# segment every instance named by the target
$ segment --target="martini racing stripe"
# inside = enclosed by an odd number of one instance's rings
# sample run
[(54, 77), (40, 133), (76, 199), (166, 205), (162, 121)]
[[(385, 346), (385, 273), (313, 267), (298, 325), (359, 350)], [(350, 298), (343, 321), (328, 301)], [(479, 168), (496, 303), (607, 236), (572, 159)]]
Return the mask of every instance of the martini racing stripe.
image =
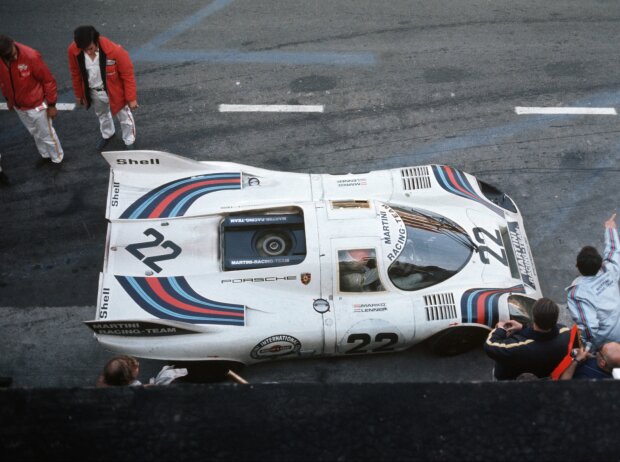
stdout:
[(514, 293), (525, 293), (524, 285), (517, 285), (512, 287), (503, 289), (494, 289), (480, 288), (467, 290), (463, 295), (461, 299), (461, 308), (462, 322), (467, 323), (472, 323), (485, 324), (492, 328), (499, 320), (499, 312), (498, 305), (499, 299), (503, 294)]
[(165, 278), (145, 277), (115, 276), (119, 283), (137, 305), (149, 313), (161, 319), (177, 320), (192, 323), (231, 325), (244, 326), (245, 307), (240, 305), (218, 302), (206, 298), (194, 291), (183, 277), (171, 277)]
[(227, 190), (241, 189), (241, 173), (222, 173), (220, 174), (208, 174), (179, 179), (160, 186), (142, 196), (124, 211), (120, 218), (125, 219), (165, 218), (183, 216), (190, 206), (201, 196), (218, 191)]
[(464, 174), (464, 173), (456, 169), (446, 166), (441, 166), (433, 165), (432, 168), (436, 179), (442, 188), (451, 193), (467, 199), (475, 201), (483, 205), (496, 213), (502, 217), (504, 217), (504, 213), (502, 209), (492, 204), (487, 200), (476, 192)]

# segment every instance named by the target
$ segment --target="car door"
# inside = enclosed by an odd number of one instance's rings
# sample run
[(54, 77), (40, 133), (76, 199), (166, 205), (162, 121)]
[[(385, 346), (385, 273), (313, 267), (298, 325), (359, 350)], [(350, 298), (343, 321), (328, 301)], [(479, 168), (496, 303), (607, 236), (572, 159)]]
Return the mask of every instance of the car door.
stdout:
[[(332, 239), (330, 256), (333, 273), (332, 280), (332, 287), (335, 322), (335, 336), (334, 353), (341, 355), (388, 352), (407, 348), (412, 342), (415, 332), (413, 304), (410, 295), (397, 290), (390, 283), (383, 260), (382, 248), (377, 239), (368, 238), (356, 239)], [(369, 261), (370, 270), (364, 270), (360, 276), (359, 269), (351, 260), (361, 256)]]

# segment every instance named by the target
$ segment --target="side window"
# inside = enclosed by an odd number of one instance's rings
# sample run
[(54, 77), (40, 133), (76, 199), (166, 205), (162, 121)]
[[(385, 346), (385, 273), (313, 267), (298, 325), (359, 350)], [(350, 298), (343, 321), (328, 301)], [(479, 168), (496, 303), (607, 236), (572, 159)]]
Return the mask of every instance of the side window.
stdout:
[(338, 251), (339, 271), (339, 287), (341, 292), (376, 292), (385, 290), (380, 279), (375, 249), (351, 249)]

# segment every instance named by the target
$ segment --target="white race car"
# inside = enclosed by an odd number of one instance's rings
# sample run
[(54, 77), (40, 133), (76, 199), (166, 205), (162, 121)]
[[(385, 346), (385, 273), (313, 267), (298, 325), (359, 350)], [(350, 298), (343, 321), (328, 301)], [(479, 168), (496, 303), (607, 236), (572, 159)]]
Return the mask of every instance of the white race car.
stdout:
[(110, 350), (145, 358), (179, 361), (221, 361), (247, 364), (279, 358), (310, 357), (400, 351), (429, 338), (432, 349), (441, 354), (454, 354), (478, 345), (497, 321), (528, 318), (534, 301), (542, 295), (520, 212), (508, 196), (470, 175), (448, 166), (430, 165), (343, 175), (286, 173), (226, 162), (200, 162), (158, 151), (104, 152), (111, 167), (106, 217), (110, 220), (95, 320), (87, 322), (99, 342)]

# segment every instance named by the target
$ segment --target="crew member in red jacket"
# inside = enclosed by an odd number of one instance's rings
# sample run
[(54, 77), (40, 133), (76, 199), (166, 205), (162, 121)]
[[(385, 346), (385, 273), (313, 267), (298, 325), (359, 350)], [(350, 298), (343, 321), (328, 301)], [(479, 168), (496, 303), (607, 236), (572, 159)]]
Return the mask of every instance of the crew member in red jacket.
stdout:
[(120, 123), (123, 140), (127, 149), (134, 149), (136, 134), (134, 117), (132, 111), (138, 107), (133, 66), (128, 53), (119, 45), (104, 37), (92, 26), (80, 26), (74, 30), (74, 40), (68, 48), (69, 67), (71, 72), (74, 91), (78, 103), (89, 108), (92, 104), (100, 123), (101, 138), (97, 144), (97, 151), (103, 150), (115, 133), (113, 114), (117, 117)]
[(8, 109), (16, 112), (20, 119), (34, 139), (39, 153), (44, 159), (48, 159), (57, 164), (62, 162), (64, 155), (60, 142), (51, 122), (57, 115), (56, 103), (57, 99), (57, 90), (56, 81), (39, 53), (33, 49), (15, 41), (9, 37), (0, 34), (0, 89), (7, 102)]

